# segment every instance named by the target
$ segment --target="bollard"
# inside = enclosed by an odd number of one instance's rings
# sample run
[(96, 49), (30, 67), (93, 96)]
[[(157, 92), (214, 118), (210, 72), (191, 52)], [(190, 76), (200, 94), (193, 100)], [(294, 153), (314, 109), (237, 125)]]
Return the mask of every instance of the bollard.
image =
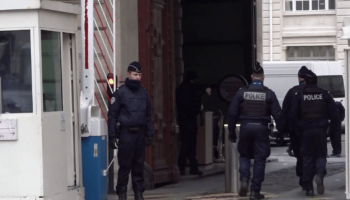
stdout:
[(239, 135), (239, 130), (240, 126), (241, 125), (237, 124), (236, 132), (237, 136), (237, 142), (235, 143), (230, 142), (229, 138), (229, 134), (228, 125), (226, 124), (224, 125), (225, 131), (225, 182), (225, 192), (228, 193), (238, 193), (239, 187), (240, 187), (239, 174), (239, 154), (237, 148), (238, 141)]

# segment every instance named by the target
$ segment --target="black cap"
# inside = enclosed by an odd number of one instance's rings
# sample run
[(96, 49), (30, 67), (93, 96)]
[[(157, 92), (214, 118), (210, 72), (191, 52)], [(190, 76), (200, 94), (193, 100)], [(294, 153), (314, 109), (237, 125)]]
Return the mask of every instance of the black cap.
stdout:
[(191, 70), (187, 70), (185, 74), (184, 75), (184, 80), (186, 81), (190, 81), (190, 80), (192, 81), (198, 79), (198, 76), (196, 72)]
[(299, 77), (304, 78), (306, 73), (307, 73), (308, 69), (304, 66), (302, 66), (299, 71), (298, 74)]
[(307, 72), (305, 74), (304, 79), (307, 84), (317, 84), (317, 75), (313, 72), (311, 70), (307, 70)]
[(256, 62), (256, 63), (253, 68), (253, 74), (264, 74), (264, 71), (262, 67), (259, 62)]
[(135, 61), (131, 63), (130, 63), (128, 67), (128, 72), (131, 71), (139, 73), (142, 73), (142, 69), (140, 63)]

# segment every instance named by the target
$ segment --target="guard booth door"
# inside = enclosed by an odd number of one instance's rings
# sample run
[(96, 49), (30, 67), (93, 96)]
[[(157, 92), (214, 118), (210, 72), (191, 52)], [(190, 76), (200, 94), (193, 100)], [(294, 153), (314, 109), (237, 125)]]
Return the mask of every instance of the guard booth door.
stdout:
[[(57, 149), (56, 154), (49, 154), (52, 158), (44, 158), (44, 163), (54, 166), (61, 166), (61, 169), (65, 167), (61, 165), (65, 165), (66, 171), (62, 171), (58, 181), (66, 182), (66, 187), (71, 187), (79, 185), (77, 175), (77, 169), (79, 169), (77, 155), (78, 140), (77, 136), (78, 132), (77, 114), (78, 102), (77, 98), (79, 94), (76, 85), (77, 76), (76, 63), (75, 34), (51, 31), (49, 30), (41, 30), (42, 67), (43, 101), (43, 130), (45, 130), (45, 137), (44, 148), (53, 149)], [(48, 173), (57, 174), (55, 167), (52, 167)], [(57, 160), (53, 155), (62, 158)], [(54, 121), (59, 121), (59, 123), (51, 123)], [(61, 163), (62, 159), (66, 162)]]

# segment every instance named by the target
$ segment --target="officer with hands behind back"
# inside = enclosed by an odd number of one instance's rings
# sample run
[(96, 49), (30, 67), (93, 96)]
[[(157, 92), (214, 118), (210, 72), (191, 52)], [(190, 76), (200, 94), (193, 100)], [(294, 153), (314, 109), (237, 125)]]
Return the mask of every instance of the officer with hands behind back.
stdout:
[(306, 196), (314, 196), (313, 182), (314, 175), (316, 174), (315, 180), (316, 182), (318, 194), (323, 194), (324, 190), (323, 179), (327, 172), (326, 167), (327, 145), (326, 132), (328, 124), (328, 120), (338, 120), (338, 113), (332, 96), (326, 91), (317, 86), (317, 77), (310, 69), (305, 74), (304, 78), (306, 85), (303, 91), (296, 93), (292, 102), (292, 107), (290, 112), (290, 116), (293, 121), (292, 123), (296, 125), (297, 132), (301, 133), (300, 143), (301, 145), (301, 153), (303, 164), (303, 170), (302, 179), (306, 192)]
[[(146, 89), (141, 86), (140, 82), (142, 74), (142, 70), (140, 64), (137, 62), (132, 62), (128, 67), (128, 78), (126, 78), (125, 83), (114, 92), (110, 103), (108, 115), (108, 125), (109, 139), (111, 147), (115, 149), (118, 147), (118, 160), (119, 164), (118, 179), (116, 190), (120, 200), (124, 200), (127, 199), (127, 189), (128, 179), (130, 171), (132, 176), (132, 184), (135, 196), (135, 200), (143, 200), (144, 184), (143, 174), (145, 154), (145, 146), (148, 146), (152, 144), (153, 133), (152, 126), (151, 103)], [(116, 124), (120, 122), (120, 129), (116, 131)]]
[(288, 147), (287, 151), (290, 156), (296, 157), (297, 160), (296, 165), (296, 175), (301, 178), (299, 180), (299, 185), (304, 189), (302, 181), (302, 175), (303, 169), (302, 160), (300, 152), (300, 133), (296, 132), (298, 130), (296, 129), (295, 128), (296, 124), (293, 124), (289, 117), (292, 104), (292, 101), (296, 93), (301, 91), (303, 90), (305, 86), (305, 82), (304, 77), (308, 70), (305, 66), (302, 66), (298, 72), (298, 77), (299, 85), (297, 85), (290, 89), (287, 93), (284, 99), (282, 107), (281, 118), (287, 123), (283, 123), (286, 125), (284, 130), (279, 130), (284, 133), (289, 132), (290, 142), (289, 149)]
[(251, 77), (253, 81), (250, 85), (242, 88), (237, 92), (232, 101), (228, 113), (229, 138), (231, 142), (236, 142), (236, 135), (235, 131), (237, 122), (241, 122), (238, 146), (238, 151), (240, 155), (239, 167), (241, 186), (239, 193), (240, 196), (246, 196), (250, 177), (251, 176), (250, 171), (251, 159), (254, 159), (253, 177), (250, 189), (251, 190), (250, 199), (256, 200), (259, 199), (264, 199), (264, 195), (260, 194), (261, 186), (264, 180), (266, 159), (270, 154), (270, 145), (268, 123), (271, 123), (271, 114), (276, 122), (278, 128), (280, 128), (281, 124), (279, 117), (281, 110), (281, 108), (274, 92), (263, 85), (264, 77), (264, 71), (258, 62), (253, 68), (253, 73)]

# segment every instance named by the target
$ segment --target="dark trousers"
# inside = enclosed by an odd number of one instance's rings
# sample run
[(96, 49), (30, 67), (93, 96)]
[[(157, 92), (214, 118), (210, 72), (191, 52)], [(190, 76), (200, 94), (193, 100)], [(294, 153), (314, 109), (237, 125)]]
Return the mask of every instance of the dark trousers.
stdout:
[(296, 174), (299, 178), (300, 176), (299, 183), (301, 187), (302, 185), (302, 181), (303, 167), (303, 163), (301, 153), (301, 145), (300, 134), (299, 134), (296, 132), (292, 132), (288, 135), (290, 135), (291, 144), (290, 147), (293, 151), (294, 155), (296, 158), (297, 159), (296, 164)]
[(332, 153), (335, 154), (341, 154), (342, 149), (341, 142), (341, 122), (338, 123), (333, 125), (332, 126), (330, 134), (329, 132), (332, 147), (333, 149)]
[(118, 173), (117, 192), (127, 187), (130, 171), (132, 178), (132, 185), (134, 190), (136, 189), (144, 192), (144, 179), (143, 174), (145, 155), (145, 131), (141, 131), (133, 133), (126, 131), (122, 131), (119, 138), (118, 155), (119, 169)]
[(253, 179), (252, 177), (251, 188), (250, 186), (251, 191), (260, 191), (262, 183), (264, 180), (265, 172), (266, 158), (270, 155), (271, 149), (270, 151), (269, 131), (267, 126), (259, 125), (252, 125), (246, 124), (248, 125), (242, 125), (240, 128), (239, 140), (238, 145), (238, 151), (240, 154), (240, 164), (239, 168), (240, 176), (240, 181), (244, 178), (250, 179), (250, 167), (251, 163), (250, 160), (254, 158)]
[(180, 131), (181, 143), (181, 147), (178, 159), (178, 165), (180, 170), (183, 171), (185, 170), (187, 158), (189, 160), (190, 166), (191, 171), (195, 171), (198, 170), (198, 162), (196, 158), (197, 137), (198, 127), (196, 118), (179, 118), (178, 121)]
[(312, 181), (315, 174), (326, 175), (327, 171), (326, 170), (326, 163), (327, 149), (326, 128), (320, 128), (318, 129), (308, 129), (304, 130), (302, 135), (301, 142), (301, 152), (303, 164), (303, 174), (302, 178), (303, 182)]

